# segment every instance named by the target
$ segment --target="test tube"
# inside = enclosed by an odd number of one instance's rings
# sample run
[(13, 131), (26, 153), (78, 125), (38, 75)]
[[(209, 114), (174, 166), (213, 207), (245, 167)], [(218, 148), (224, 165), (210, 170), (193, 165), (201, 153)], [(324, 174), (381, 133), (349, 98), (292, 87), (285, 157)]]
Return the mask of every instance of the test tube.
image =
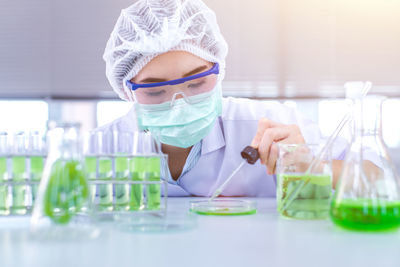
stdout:
[[(151, 184), (147, 185), (146, 189), (147, 203), (147, 209), (152, 210), (156, 210), (160, 209), (161, 195), (161, 185), (158, 183), (154, 184)], [(161, 181), (160, 180), (160, 166), (161, 164), (159, 155), (152, 155), (147, 158), (147, 162), (146, 167), (147, 177), (148, 181), (157, 182)]]
[(156, 210), (160, 209), (161, 196), (160, 175), (160, 155), (161, 150), (159, 145), (152, 136), (150, 132), (137, 132), (137, 136), (135, 139), (134, 148), (135, 154), (133, 166), (132, 178), (135, 179), (148, 181), (157, 183), (146, 184), (145, 188), (146, 196), (146, 204), (145, 209), (150, 210)]
[(0, 132), (0, 215), (8, 215), (10, 212), (8, 197), (8, 186), (4, 183), (8, 180), (7, 159), (9, 146), (8, 145), (8, 134), (5, 132)]
[(17, 214), (22, 215), (27, 213), (26, 197), (27, 189), (24, 183), (27, 179), (26, 156), (27, 152), (26, 141), (26, 136), (24, 132), (19, 132), (14, 135), (13, 146), (13, 152), (11, 158), (11, 167), (13, 185), (12, 186), (12, 206), (11, 211), (13, 214)]
[(113, 202), (112, 181), (113, 171), (112, 162), (112, 158), (110, 152), (112, 144), (112, 138), (110, 138), (109, 134), (104, 134), (103, 132), (99, 132), (98, 142), (97, 146), (98, 150), (98, 155), (97, 159), (98, 163), (98, 179), (105, 183), (98, 185), (99, 207), (99, 211), (113, 211)]
[[(128, 181), (129, 171), (129, 165), (130, 157), (132, 153), (132, 145), (133, 133), (127, 132), (113, 132), (113, 151), (115, 162), (115, 179), (118, 181)], [(115, 184), (115, 206), (116, 210), (129, 210), (129, 184)]]
[(45, 147), (44, 142), (39, 132), (36, 131), (29, 134), (28, 152), (29, 150), (30, 173), (31, 186), (32, 198), (32, 207), (37, 196), (38, 187), (42, 176), (44, 167), (45, 155)]
[[(138, 182), (142, 182), (144, 181), (146, 176), (145, 169), (146, 161), (146, 157), (136, 155), (131, 158), (131, 159), (129, 167), (130, 176), (133, 181)], [(144, 207), (143, 184), (139, 183), (135, 184), (131, 184), (130, 200), (130, 209), (133, 210), (142, 210)]]
[[(84, 140), (84, 151), (85, 171), (86, 177), (90, 183), (96, 181), (98, 173), (98, 155), (99, 151), (98, 150), (98, 146), (100, 141), (101, 135), (99, 132), (90, 132), (85, 135)], [(95, 183), (90, 186), (90, 202), (95, 204), (96, 198), (97, 187)]]

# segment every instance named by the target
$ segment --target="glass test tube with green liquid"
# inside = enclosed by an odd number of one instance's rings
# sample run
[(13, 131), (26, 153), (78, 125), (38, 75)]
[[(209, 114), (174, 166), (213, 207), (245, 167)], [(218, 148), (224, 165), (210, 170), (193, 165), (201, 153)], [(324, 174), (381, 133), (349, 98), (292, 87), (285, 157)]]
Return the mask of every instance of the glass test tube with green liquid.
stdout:
[[(160, 184), (150, 184), (146, 186), (147, 208), (148, 209), (152, 210), (156, 210), (160, 209), (161, 195), (161, 188)], [(147, 177), (148, 181), (155, 181), (159, 182), (160, 180), (160, 157), (158, 156), (152, 156), (147, 158), (147, 162), (146, 167)]]
[(0, 159), (0, 208), (0, 215), (8, 215), (10, 212), (8, 200), (8, 186), (1, 183), (4, 183), (7, 175), (7, 159), (5, 156), (1, 156)]
[[(94, 181), (96, 180), (97, 170), (97, 158), (94, 156), (86, 156), (85, 159), (85, 169), (86, 177), (90, 183), (90, 181)], [(96, 194), (96, 184), (92, 184), (91, 186), (90, 184), (90, 202), (93, 203), (95, 202)]]
[[(116, 210), (129, 210), (129, 185), (127, 184), (115, 184), (115, 204)], [(116, 156), (115, 159), (115, 177), (117, 181), (127, 181), (128, 179), (129, 171), (128, 166), (129, 158), (125, 156)]]
[[(146, 172), (146, 167), (145, 169), (146, 163), (146, 157), (138, 156), (137, 157), (133, 157), (131, 158), (129, 170), (131, 175), (131, 179), (134, 181), (139, 181), (137, 182), (143, 181), (145, 180)], [(133, 210), (140, 210), (144, 208), (144, 207), (143, 184), (132, 184), (131, 186), (130, 201), (130, 209)]]
[(99, 180), (108, 181), (109, 181), (109, 183), (103, 184), (99, 184), (98, 189), (99, 189), (98, 193), (99, 197), (99, 206), (100, 210), (105, 211), (112, 211), (113, 209), (113, 199), (112, 182), (111, 184), (112, 176), (112, 159), (109, 157), (100, 157), (99, 160), (99, 172), (98, 176)]
[(36, 155), (30, 157), (30, 171), (31, 181), (35, 182), (31, 185), (32, 190), (32, 205), (34, 204), (33, 202), (36, 200), (39, 183), (41, 179), (43, 173), (44, 165), (44, 157), (42, 156)]
[[(26, 214), (27, 208), (25, 201), (26, 185), (22, 184), (17, 185), (12, 185), (12, 213), (17, 214)], [(12, 166), (12, 178), (14, 182), (23, 182), (26, 177), (26, 156), (11, 156)]]

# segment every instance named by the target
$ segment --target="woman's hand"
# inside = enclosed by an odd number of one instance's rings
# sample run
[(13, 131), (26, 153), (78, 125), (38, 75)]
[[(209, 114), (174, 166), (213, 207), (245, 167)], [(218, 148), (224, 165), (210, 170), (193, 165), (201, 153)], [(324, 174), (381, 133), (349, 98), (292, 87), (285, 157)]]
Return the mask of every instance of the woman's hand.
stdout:
[(260, 156), (260, 160), (262, 164), (266, 165), (268, 174), (275, 174), (276, 163), (278, 156), (278, 146), (274, 143), (299, 144), (304, 144), (305, 141), (298, 126), (296, 125), (287, 125), (275, 122), (270, 120), (266, 118), (261, 118), (258, 123), (258, 127), (257, 132), (255, 136), (252, 141), (251, 146), (257, 148)]

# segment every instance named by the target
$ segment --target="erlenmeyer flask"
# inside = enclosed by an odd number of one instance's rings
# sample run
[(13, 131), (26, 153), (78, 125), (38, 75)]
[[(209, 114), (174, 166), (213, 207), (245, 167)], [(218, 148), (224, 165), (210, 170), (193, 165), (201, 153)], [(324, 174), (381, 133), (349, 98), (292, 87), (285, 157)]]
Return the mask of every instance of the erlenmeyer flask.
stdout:
[(357, 230), (370, 231), (376, 231), (396, 228), (400, 226), (400, 181), (382, 138), (381, 123), (382, 97), (366, 97), (362, 99), (355, 99), (353, 107), (353, 133), (352, 141), (344, 162), (342, 171), (331, 206), (330, 215), (334, 223), (345, 228)]
[[(90, 190), (84, 173), (79, 138), (79, 133), (76, 124), (66, 124), (49, 131), (48, 136), (49, 152), (46, 161), (42, 179), (40, 183), (37, 199), (34, 208), (31, 222), (31, 226), (33, 232), (43, 233), (47, 236), (54, 237), (64, 236), (68, 233), (69, 237), (73, 237), (70, 232), (65, 232), (65, 225), (72, 226), (70, 229), (78, 230), (83, 228), (87, 223), (89, 218), (88, 214), (89, 210), (89, 196)], [(82, 234), (90, 234), (90, 231), (81, 230), (83, 231), (76, 231), (75, 237), (81, 237)], [(52, 227), (55, 231), (49, 231), (48, 227)], [(46, 231), (39, 231), (44, 229)]]

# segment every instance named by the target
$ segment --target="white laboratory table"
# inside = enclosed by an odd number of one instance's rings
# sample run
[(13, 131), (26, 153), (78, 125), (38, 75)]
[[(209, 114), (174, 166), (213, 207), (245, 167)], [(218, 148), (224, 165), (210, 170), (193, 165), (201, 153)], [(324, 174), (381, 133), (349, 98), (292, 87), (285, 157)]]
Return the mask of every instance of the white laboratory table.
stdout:
[[(258, 214), (241, 216), (210, 216), (194, 215), (196, 223), (193, 228), (167, 232), (149, 233), (122, 231), (112, 226), (102, 227), (99, 235), (96, 239), (81, 241), (34, 241), (29, 235), (29, 218), (0, 217), (0, 266), (60, 267), (101, 266), (117, 267), (130, 266), (244, 266), (248, 267), (257, 266), (355, 266), (400, 267), (400, 232), (378, 233), (362, 233), (345, 231), (334, 226), (329, 220), (311, 221), (290, 220), (279, 217), (276, 211), (275, 199), (265, 198), (253, 199), (257, 202)], [(190, 198), (168, 198), (168, 212), (183, 213), (188, 212)]]

